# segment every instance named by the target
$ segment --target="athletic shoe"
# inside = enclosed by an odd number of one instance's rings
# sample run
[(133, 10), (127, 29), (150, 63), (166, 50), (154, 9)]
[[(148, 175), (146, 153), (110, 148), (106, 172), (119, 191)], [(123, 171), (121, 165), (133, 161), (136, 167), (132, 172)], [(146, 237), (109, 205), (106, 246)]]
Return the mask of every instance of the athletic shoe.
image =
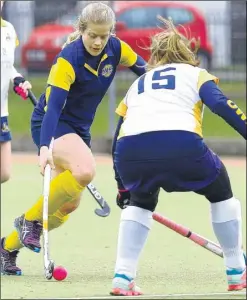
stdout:
[(110, 295), (117, 296), (137, 296), (142, 295), (142, 293), (139, 287), (136, 286), (134, 281), (130, 278), (123, 274), (115, 274), (112, 285), (112, 289), (110, 293)]
[(23, 246), (37, 253), (39, 253), (41, 248), (40, 239), (40, 238), (42, 231), (42, 225), (37, 221), (28, 221), (24, 218), (24, 214), (22, 216), (15, 219), (14, 224), (19, 236), (19, 239)]
[(239, 269), (230, 269), (226, 271), (228, 283), (228, 291), (237, 291), (246, 288), (246, 269), (243, 270)]
[(6, 238), (2, 238), (1, 241), (0, 249), (1, 255), (1, 274), (6, 275), (15, 275), (20, 276), (22, 273), (21, 269), (16, 266), (16, 261), (19, 251), (15, 250), (13, 251), (9, 251), (4, 249), (5, 239)]

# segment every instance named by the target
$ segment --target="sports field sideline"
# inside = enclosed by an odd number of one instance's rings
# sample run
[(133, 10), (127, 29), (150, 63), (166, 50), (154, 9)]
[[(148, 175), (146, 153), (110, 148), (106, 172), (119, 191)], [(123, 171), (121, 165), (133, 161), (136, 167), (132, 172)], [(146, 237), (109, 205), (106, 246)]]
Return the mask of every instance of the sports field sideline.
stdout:
[[(43, 277), (43, 256), (23, 249), (18, 258), (18, 265), (22, 268), (23, 276), (19, 277), (2, 276), (1, 289), (1, 299), (49, 298), (56, 299), (66, 298), (81, 299), (108, 299), (114, 268), (118, 226), (121, 210), (115, 205), (116, 187), (110, 156), (96, 155), (97, 173), (94, 184), (112, 208), (110, 216), (106, 218), (99, 218), (94, 213), (97, 204), (90, 194), (85, 190), (79, 209), (71, 215), (70, 220), (64, 226), (50, 233), (51, 257), (57, 265), (62, 265), (68, 269), (68, 277), (64, 282), (48, 281)], [(148, 242), (141, 258), (137, 281), (146, 295), (135, 299), (246, 299), (245, 293), (226, 293), (227, 288), (222, 259), (157, 223), (154, 223)], [(13, 220), (33, 204), (42, 191), (42, 178), (39, 172), (38, 159), (35, 154), (14, 153), (13, 158), (13, 168), (12, 179), (2, 186), (1, 232), (3, 236), (9, 233), (13, 227)], [(161, 192), (159, 203), (157, 207), (158, 212), (188, 227), (192, 230), (214, 241), (215, 239), (210, 223), (208, 202), (201, 197), (193, 193), (182, 194), (178, 193), (169, 194)], [(246, 242), (246, 158), (223, 158), (230, 175), (235, 196), (241, 200), (243, 207), (244, 246)]]
[[(38, 157), (35, 153), (21, 152), (14, 152), (13, 157), (14, 164), (15, 163), (38, 163)], [(223, 157), (222, 160), (227, 164), (231, 166), (241, 166), (245, 167), (246, 163), (246, 158), (244, 157), (230, 157), (226, 156), (228, 157)], [(112, 163), (112, 159), (110, 155), (104, 154), (94, 154), (95, 159), (97, 164), (110, 164)]]

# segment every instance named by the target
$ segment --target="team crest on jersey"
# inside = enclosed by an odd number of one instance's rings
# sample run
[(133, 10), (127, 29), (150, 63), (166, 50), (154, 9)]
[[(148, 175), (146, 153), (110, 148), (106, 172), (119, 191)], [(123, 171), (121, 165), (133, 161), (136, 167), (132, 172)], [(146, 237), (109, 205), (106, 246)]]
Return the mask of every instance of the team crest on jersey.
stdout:
[(6, 133), (10, 131), (7, 123), (5, 121), (3, 124), (2, 122), (1, 131), (4, 133)]
[(106, 64), (102, 70), (102, 76), (107, 77), (108, 77), (112, 74), (113, 70), (113, 66), (111, 64), (107, 64), (107, 66)]

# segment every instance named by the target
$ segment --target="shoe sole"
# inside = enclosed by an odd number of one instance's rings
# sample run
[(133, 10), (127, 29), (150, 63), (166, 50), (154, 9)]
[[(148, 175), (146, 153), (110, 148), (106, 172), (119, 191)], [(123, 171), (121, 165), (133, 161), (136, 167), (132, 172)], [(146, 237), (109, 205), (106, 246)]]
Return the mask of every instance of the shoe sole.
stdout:
[(240, 291), (244, 289), (245, 287), (241, 285), (238, 285), (234, 286), (230, 286), (228, 287), (228, 291)]
[(1, 271), (1, 275), (6, 276), (4, 275), (11, 276), (21, 276), (22, 274), (22, 272), (21, 271), (15, 272), (17, 273), (3, 272)]
[(241, 283), (243, 284), (233, 285), (229, 285), (228, 287), (228, 291), (239, 291), (245, 289), (246, 289), (246, 283)]
[(110, 295), (115, 296), (138, 296), (143, 295), (143, 293), (135, 291), (128, 290), (124, 290), (119, 288), (114, 288), (110, 293)]
[(17, 220), (14, 221), (14, 226), (18, 233), (18, 238), (22, 246), (32, 251), (32, 252), (39, 253), (40, 253), (41, 249), (42, 248), (36, 248), (38, 247), (33, 248), (24, 244), (21, 239), (20, 236), (21, 236), (20, 231), (18, 228), (19, 228), (20, 224), (21, 223)]

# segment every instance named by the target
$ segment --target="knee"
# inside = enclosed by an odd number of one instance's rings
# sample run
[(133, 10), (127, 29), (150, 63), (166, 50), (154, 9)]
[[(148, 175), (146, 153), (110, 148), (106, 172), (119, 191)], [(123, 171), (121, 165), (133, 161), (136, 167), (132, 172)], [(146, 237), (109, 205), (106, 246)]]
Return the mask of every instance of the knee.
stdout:
[(227, 222), (233, 220), (237, 219), (241, 219), (241, 204), (239, 200), (234, 197), (231, 198), (220, 202), (215, 203), (211, 203), (211, 214), (212, 222), (217, 223)]
[(10, 171), (6, 170), (1, 170), (1, 183), (7, 182), (10, 178)]
[(221, 167), (220, 172), (214, 181), (208, 186), (203, 189), (201, 194), (205, 196), (209, 201), (211, 203), (218, 203), (224, 201), (233, 197), (233, 194), (229, 177), (226, 169), (223, 163)]
[(86, 166), (81, 167), (77, 166), (76, 168), (72, 169), (71, 174), (72, 172), (72, 176), (76, 179), (79, 184), (83, 186), (87, 186), (93, 179), (95, 175), (95, 170), (93, 166), (84, 167)]
[(143, 209), (148, 210), (152, 212), (154, 211), (158, 203), (159, 190), (157, 190), (157, 191), (151, 194), (141, 193), (129, 193), (131, 194), (130, 201), (130, 206), (135, 206)]

